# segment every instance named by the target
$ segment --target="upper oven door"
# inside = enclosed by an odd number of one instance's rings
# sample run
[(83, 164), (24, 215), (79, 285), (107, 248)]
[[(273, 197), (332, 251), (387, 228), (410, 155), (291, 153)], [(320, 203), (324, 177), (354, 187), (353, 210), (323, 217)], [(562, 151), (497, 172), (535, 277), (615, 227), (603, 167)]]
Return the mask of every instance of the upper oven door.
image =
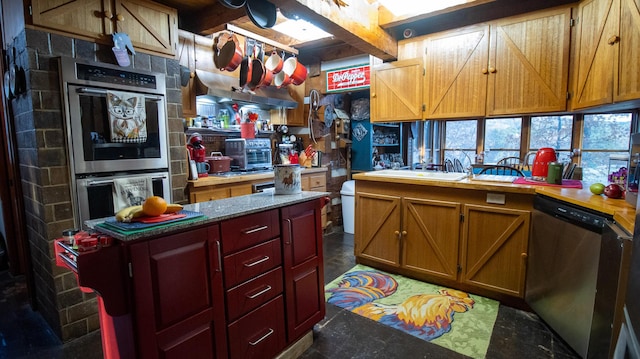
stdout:
[(164, 96), (127, 91), (109, 92), (104, 88), (99, 88), (68, 84), (68, 125), (71, 151), (75, 174), (79, 174), (168, 168), (166, 105)]

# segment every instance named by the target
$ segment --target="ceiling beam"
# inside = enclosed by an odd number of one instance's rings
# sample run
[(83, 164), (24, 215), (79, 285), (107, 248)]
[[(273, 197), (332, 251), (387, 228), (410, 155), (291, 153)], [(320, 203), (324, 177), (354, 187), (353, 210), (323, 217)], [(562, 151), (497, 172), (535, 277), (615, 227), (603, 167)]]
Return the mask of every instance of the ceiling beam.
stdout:
[(312, 23), (322, 29), (332, 34), (337, 38), (363, 52), (385, 60), (397, 60), (397, 41), (388, 33), (378, 25), (378, 12), (377, 5), (362, 1), (347, 1), (348, 6), (339, 7), (331, 0), (270, 0), (282, 10), (286, 8), (286, 16), (293, 14)]

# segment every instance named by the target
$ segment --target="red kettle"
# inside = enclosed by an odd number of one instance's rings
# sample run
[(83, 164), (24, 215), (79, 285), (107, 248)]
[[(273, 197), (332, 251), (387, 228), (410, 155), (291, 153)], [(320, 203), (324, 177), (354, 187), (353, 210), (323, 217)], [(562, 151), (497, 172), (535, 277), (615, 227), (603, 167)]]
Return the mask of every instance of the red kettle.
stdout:
[(546, 147), (547, 148), (540, 148), (537, 152), (534, 161), (531, 174), (533, 179), (542, 181), (546, 179), (548, 172), (548, 164), (557, 160), (555, 149)]

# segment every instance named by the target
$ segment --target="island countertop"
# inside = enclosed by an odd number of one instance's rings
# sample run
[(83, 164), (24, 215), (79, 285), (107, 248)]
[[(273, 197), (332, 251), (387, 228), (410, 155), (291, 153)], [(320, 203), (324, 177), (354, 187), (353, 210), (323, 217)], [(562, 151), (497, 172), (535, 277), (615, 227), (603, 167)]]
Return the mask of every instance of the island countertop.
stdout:
[(301, 193), (288, 195), (275, 194), (272, 192), (264, 192), (212, 201), (190, 204), (184, 206), (185, 210), (197, 212), (201, 212), (204, 216), (191, 220), (185, 221), (184, 223), (176, 222), (169, 226), (165, 226), (151, 227), (145, 231), (131, 234), (125, 234), (102, 227), (97, 227), (97, 225), (105, 221), (105, 218), (87, 221), (86, 223), (88, 227), (98, 230), (122, 241), (130, 241), (157, 236), (159, 236), (196, 226), (203, 225), (245, 215), (282, 207), (298, 203), (319, 199), (330, 194), (326, 192), (301, 191)]
[(511, 193), (538, 194), (544, 195), (579, 206), (610, 215), (629, 233), (633, 233), (635, 220), (635, 208), (622, 199), (612, 199), (602, 195), (595, 195), (590, 192), (588, 185), (583, 182), (583, 188), (565, 188), (549, 186), (515, 184), (508, 182), (481, 181), (476, 179), (465, 178), (457, 181), (443, 180), (429, 180), (407, 177), (370, 176), (365, 172), (353, 175), (353, 179), (381, 182), (391, 182), (415, 185), (425, 185), (439, 187), (495, 191)]

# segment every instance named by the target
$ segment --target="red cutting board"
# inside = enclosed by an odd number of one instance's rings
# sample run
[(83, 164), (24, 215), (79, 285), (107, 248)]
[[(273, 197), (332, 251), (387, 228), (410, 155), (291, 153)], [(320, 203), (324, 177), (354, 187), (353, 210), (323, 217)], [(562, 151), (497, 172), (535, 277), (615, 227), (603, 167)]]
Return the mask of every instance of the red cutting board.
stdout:
[(160, 223), (177, 219), (183, 218), (187, 216), (187, 214), (183, 213), (174, 213), (170, 214), (163, 214), (158, 216), (146, 217), (141, 217), (133, 219), (132, 222), (149, 223)]

